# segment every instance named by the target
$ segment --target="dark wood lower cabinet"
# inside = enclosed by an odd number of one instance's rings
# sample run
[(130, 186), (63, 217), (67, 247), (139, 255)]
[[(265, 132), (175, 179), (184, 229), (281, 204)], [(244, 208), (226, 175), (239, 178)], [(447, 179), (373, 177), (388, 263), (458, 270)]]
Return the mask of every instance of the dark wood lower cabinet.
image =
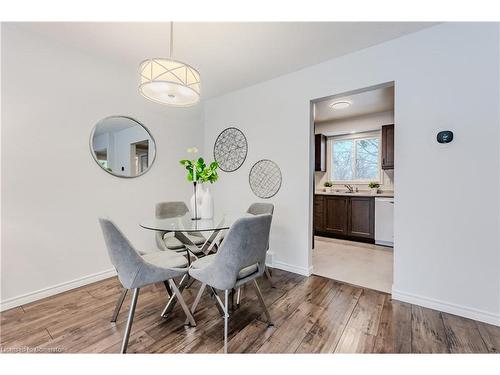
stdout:
[(348, 222), (349, 226), (348, 231), (348, 235), (352, 237), (374, 239), (374, 198), (368, 197), (349, 197), (350, 203), (348, 217)]
[(313, 227), (315, 232), (318, 231), (324, 231), (325, 227), (324, 210), (324, 196), (317, 195), (314, 197), (313, 214)]
[(316, 195), (314, 202), (314, 213), (313, 218), (315, 234), (337, 238), (348, 239), (374, 243), (374, 198), (370, 197)]
[(345, 197), (337, 196), (325, 196), (325, 231), (330, 233), (337, 234), (345, 236), (348, 232), (347, 218), (348, 202), (349, 198)]

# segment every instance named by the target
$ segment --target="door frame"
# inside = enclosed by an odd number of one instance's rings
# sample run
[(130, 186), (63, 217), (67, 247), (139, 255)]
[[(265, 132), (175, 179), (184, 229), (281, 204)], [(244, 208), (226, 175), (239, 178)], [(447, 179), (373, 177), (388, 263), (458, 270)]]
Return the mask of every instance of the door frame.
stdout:
[[(315, 190), (315, 140), (314, 105), (318, 102), (335, 99), (388, 87), (394, 87), (395, 91), (395, 107), (396, 105), (396, 83), (394, 80), (370, 86), (347, 91), (327, 96), (311, 99), (309, 104), (310, 108), (309, 125), (309, 204), (308, 235), (308, 254), (309, 274), (313, 275), (312, 251), (314, 247), (313, 208), (314, 207), (313, 203)], [(395, 269), (396, 265), (393, 261), (393, 276), (395, 273)], [(393, 252), (396, 246), (396, 242), (394, 239)], [(394, 115), (396, 115), (396, 108), (394, 108)], [(396, 117), (393, 122), (396, 123)]]

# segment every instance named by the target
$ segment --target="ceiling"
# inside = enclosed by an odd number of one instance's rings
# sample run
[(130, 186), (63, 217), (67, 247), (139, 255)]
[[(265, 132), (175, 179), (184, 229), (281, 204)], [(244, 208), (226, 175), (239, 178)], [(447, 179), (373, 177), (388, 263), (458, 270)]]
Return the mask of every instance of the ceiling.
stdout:
[[(346, 96), (337, 96), (333, 99), (328, 99), (315, 104), (315, 123), (319, 123), (332, 121), (346, 118), (359, 116), (392, 110), (394, 109), (394, 86), (390, 86)], [(343, 109), (332, 109), (329, 104), (346, 101), (352, 104), (348, 107)]]
[[(198, 23), (174, 23), (174, 58), (188, 63), (200, 71), (202, 80), (202, 98), (210, 98), (285, 74), (358, 50), (396, 38), (435, 25), (435, 23), (417, 22), (288, 22), (219, 23), (202, 22)], [(92, 55), (119, 63), (133, 74), (137, 74), (139, 62), (147, 58), (168, 56), (170, 23), (122, 23), (116, 22), (94, 23), (48, 23), (23, 23), (18, 26), (35, 32), (39, 35), (54, 39)]]

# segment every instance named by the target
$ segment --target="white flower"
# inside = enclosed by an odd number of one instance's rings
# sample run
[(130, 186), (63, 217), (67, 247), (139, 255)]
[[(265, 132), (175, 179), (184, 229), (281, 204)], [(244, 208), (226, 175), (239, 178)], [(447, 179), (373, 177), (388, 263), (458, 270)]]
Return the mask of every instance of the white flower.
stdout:
[(191, 147), (193, 148), (188, 148), (187, 151), (189, 153), (195, 154), (198, 153), (198, 149), (195, 147)]

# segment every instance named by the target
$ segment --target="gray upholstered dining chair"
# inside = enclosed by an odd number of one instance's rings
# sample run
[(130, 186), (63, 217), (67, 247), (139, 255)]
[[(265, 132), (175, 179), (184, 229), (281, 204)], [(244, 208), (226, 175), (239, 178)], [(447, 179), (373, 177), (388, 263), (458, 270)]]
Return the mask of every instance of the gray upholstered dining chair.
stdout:
[[(156, 218), (170, 218), (182, 216), (189, 212), (187, 205), (181, 201), (174, 201), (170, 202), (161, 202), (156, 204), (155, 213)], [(157, 246), (160, 250), (169, 250), (179, 252), (185, 251), (186, 249), (183, 243), (173, 235), (170, 233), (162, 231), (157, 231), (155, 234), (155, 238)], [(206, 240), (200, 232), (194, 232), (190, 234), (185, 234), (186, 237), (196, 245), (203, 245)], [(202, 253), (201, 248), (197, 254), (195, 249), (190, 249), (197, 255)]]
[(126, 327), (120, 353), (125, 353), (127, 348), (140, 288), (150, 284), (161, 282), (167, 282), (178, 300), (189, 322), (193, 326), (197, 325), (173, 278), (185, 275), (188, 271), (186, 258), (180, 255), (169, 252), (155, 252), (146, 254), (141, 256), (138, 252), (127, 239), (112, 221), (100, 218), (99, 221), (104, 237), (110, 259), (117, 272), (119, 280), (125, 289), (133, 289), (133, 294)]
[[(251, 204), (248, 208), (246, 212), (252, 215), (259, 215), (266, 214), (273, 215), (274, 211), (274, 205), (270, 203), (262, 203), (256, 202)], [(267, 266), (265, 268), (265, 275), (269, 281), (272, 287), (274, 287), (274, 282), (273, 284), (272, 276)], [(236, 295), (236, 306), (240, 306), (241, 294), (241, 288), (238, 288)], [(224, 234), (220, 238), (221, 243), (224, 238)], [(268, 243), (267, 250), (270, 248)]]
[[(265, 214), (273, 215), (274, 209), (274, 205), (270, 203), (260, 203), (256, 202), (251, 204), (247, 210), (248, 214), (256, 215), (260, 215)], [(265, 275), (269, 281), (272, 287), (274, 287), (274, 285), (271, 274), (268, 267), (266, 265), (265, 270)], [(242, 288), (238, 288), (236, 296), (236, 306), (240, 305), (241, 296), (241, 292)], [(269, 250), (269, 243), (267, 246), (267, 250)]]
[[(254, 215), (257, 215), (268, 214), (272, 216), (274, 212), (274, 205), (270, 203), (252, 203), (247, 210), (247, 213)], [(272, 278), (268, 268), (266, 266), (265, 273), (271, 284), (272, 285), (273, 285)], [(269, 249), (269, 244), (268, 242), (267, 249), (268, 251)], [(238, 304), (239, 302), (239, 293), (238, 295)]]
[[(230, 290), (238, 288), (247, 283), (252, 282), (259, 301), (266, 315), (268, 324), (272, 325), (271, 317), (265, 304), (260, 290), (256, 281), (264, 272), (272, 215), (266, 214), (252, 217), (244, 217), (237, 220), (230, 228), (221, 246), (216, 254), (206, 256), (195, 261), (189, 270), (189, 275), (200, 281), (202, 285), (191, 308), (193, 315), (207, 285), (211, 288), (224, 314), (224, 352), (227, 353), (228, 320), (229, 316), (228, 303), (228, 294)], [(214, 289), (223, 290), (225, 295), (223, 304)]]
[(274, 205), (270, 203), (261, 203), (255, 202), (257, 203), (252, 203), (247, 210), (247, 213), (254, 215), (268, 214), (273, 215), (274, 209)]

